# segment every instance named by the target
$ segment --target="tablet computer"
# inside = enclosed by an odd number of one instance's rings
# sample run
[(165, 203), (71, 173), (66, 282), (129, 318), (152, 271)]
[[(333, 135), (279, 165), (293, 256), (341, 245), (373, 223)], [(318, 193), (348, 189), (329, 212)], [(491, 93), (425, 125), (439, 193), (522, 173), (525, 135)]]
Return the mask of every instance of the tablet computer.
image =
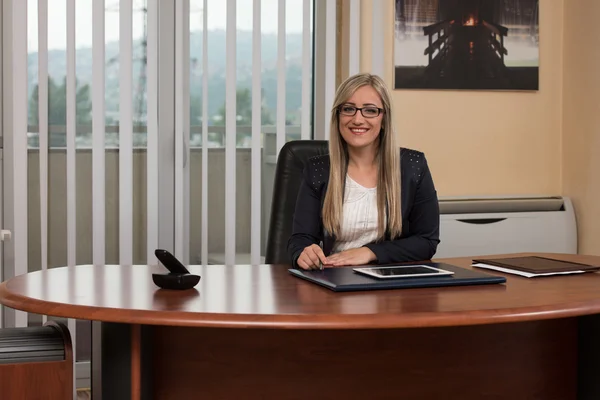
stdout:
[(368, 267), (352, 268), (355, 272), (377, 278), (384, 279), (410, 278), (419, 277), (435, 277), (453, 275), (453, 272), (430, 266), (422, 265), (408, 265), (404, 266), (397, 265), (399, 266), (386, 266)]

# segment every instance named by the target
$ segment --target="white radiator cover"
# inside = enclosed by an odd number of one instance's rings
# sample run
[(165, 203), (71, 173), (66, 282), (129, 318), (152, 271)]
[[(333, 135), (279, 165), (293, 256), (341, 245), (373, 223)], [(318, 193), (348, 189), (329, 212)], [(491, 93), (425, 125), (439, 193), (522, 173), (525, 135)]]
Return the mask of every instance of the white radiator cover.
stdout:
[(440, 243), (434, 258), (473, 256), (526, 252), (541, 252), (577, 254), (577, 230), (575, 214), (571, 200), (567, 197), (551, 196), (550, 197), (456, 198), (440, 198)]

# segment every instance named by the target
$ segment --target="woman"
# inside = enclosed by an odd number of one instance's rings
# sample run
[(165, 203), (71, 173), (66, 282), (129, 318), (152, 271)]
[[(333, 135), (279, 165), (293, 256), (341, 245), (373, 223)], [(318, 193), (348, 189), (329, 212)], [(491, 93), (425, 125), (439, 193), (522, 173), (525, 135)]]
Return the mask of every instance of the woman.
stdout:
[(428, 260), (434, 255), (439, 241), (439, 208), (437, 195), (424, 153), (407, 149), (398, 149), (397, 135), (393, 128), (393, 117), (390, 94), (381, 78), (370, 74), (359, 74), (349, 78), (338, 87), (332, 110), (329, 146), (329, 154), (311, 158), (305, 167), (303, 181), (299, 190), (293, 222), (293, 232), (288, 242), (288, 252), (295, 268), (314, 269), (326, 266), (361, 265), (372, 263), (385, 264), (409, 261)]

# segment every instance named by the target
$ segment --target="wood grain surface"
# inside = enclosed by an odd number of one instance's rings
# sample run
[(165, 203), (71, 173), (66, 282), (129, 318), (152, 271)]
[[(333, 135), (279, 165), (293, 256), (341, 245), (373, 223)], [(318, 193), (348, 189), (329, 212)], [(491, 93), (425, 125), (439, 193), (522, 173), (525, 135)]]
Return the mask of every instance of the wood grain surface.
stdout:
[[(337, 293), (291, 276), (286, 265), (188, 266), (191, 271), (203, 277), (195, 289), (184, 291), (165, 291), (156, 287), (151, 278), (152, 272), (165, 272), (163, 267), (142, 265), (126, 266), (110, 265), (100, 266), (83, 265), (75, 267), (56, 268), (18, 276), (0, 284), (0, 303), (12, 308), (41, 314), (91, 320), (137, 324), (183, 326), (302, 329), (365, 329), (452, 326), (539, 320), (600, 313), (600, 274), (596, 273), (530, 279), (492, 271), (488, 273), (506, 276), (506, 284)], [(544, 254), (514, 254), (499, 256), (486, 256), (497, 258), (527, 255), (537, 255), (600, 265), (600, 256)], [(434, 259), (470, 269), (471, 258)]]
[(200, 329), (185, 327), (153, 327), (151, 346), (153, 371), (149, 379), (154, 399), (303, 399), (458, 399), (462, 400), (501, 399), (529, 399), (562, 400), (575, 399), (577, 391), (577, 318), (563, 319), (501, 324), (417, 329), (345, 330)]
[(5, 399), (51, 399), (62, 400), (73, 399), (73, 352), (71, 338), (66, 326), (49, 320), (45, 325), (52, 326), (61, 331), (64, 339), (65, 359), (60, 361), (26, 362), (0, 364), (0, 398)]

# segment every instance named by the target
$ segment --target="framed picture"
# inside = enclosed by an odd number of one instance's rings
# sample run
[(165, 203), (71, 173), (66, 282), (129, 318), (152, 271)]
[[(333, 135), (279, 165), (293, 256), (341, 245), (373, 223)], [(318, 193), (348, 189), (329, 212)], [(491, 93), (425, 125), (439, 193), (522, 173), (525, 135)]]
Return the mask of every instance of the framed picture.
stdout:
[(394, 57), (394, 89), (456, 89), (479, 90), (519, 90), (534, 91), (539, 89), (539, 0), (395, 0)]

